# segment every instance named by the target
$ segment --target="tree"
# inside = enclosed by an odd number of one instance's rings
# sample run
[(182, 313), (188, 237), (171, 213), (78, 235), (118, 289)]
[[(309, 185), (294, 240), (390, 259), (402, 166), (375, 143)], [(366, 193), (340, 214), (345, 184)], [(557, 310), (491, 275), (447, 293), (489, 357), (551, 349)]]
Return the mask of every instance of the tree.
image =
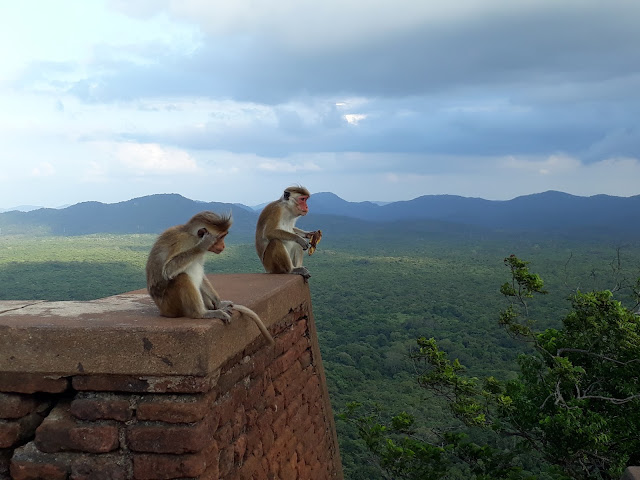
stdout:
[[(536, 295), (545, 294), (542, 279), (528, 270), (528, 263), (512, 255), (504, 260), (511, 273), (511, 281), (502, 285), (501, 292), (510, 302), (500, 314), (499, 321), (508, 334), (525, 342), (530, 347), (517, 359), (520, 371), (515, 379), (504, 382), (492, 377), (481, 379), (465, 376), (465, 367), (456, 360), (451, 361), (433, 339), (420, 338), (413, 359), (419, 369), (418, 382), (420, 386), (446, 399), (451, 413), (472, 431), (485, 432), (486, 443), (473, 442), (463, 433), (440, 434), (436, 443), (417, 436), (412, 418), (405, 414), (394, 417), (388, 425), (380, 424), (378, 415), (361, 415), (361, 406), (352, 404), (343, 416), (357, 426), (361, 436), (384, 470), (397, 479), (453, 478), (451, 472), (463, 464), (475, 479), (562, 478), (581, 479), (619, 479), (626, 465), (640, 464), (640, 318), (614, 298), (610, 291), (576, 292), (570, 299), (572, 309), (562, 322), (562, 328), (535, 332), (527, 303)], [(540, 458), (539, 471), (534, 475), (526, 472), (527, 459)], [(632, 291), (636, 301), (640, 299), (640, 278)]]

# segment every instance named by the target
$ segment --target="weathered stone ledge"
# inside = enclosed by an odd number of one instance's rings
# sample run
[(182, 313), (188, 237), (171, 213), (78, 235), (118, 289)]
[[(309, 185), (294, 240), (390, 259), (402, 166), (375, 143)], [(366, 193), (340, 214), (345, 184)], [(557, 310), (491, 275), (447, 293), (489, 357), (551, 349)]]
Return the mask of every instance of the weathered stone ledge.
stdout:
[(163, 319), (144, 290), (87, 302), (28, 302), (0, 301), (0, 480), (89, 480), (234, 479), (341, 480), (342, 476), (337, 440), (313, 318), (308, 284), (296, 275), (237, 274), (209, 276), (223, 298), (248, 306), (259, 314), (276, 341), (270, 346), (251, 320), (237, 314), (228, 326), (217, 320)]
[[(252, 320), (235, 313), (231, 324), (225, 325), (219, 320), (170, 319), (159, 316), (157, 308), (144, 289), (93, 301), (21, 302), (0, 300), (0, 373), (19, 372), (34, 374), (45, 374), (52, 378), (79, 375), (153, 375), (192, 376), (205, 377), (214, 373), (229, 356), (260, 336), (259, 331)], [(209, 277), (223, 299), (228, 299), (253, 309), (263, 320), (267, 327), (281, 319), (293, 308), (309, 301), (308, 288), (298, 275), (230, 274)]]

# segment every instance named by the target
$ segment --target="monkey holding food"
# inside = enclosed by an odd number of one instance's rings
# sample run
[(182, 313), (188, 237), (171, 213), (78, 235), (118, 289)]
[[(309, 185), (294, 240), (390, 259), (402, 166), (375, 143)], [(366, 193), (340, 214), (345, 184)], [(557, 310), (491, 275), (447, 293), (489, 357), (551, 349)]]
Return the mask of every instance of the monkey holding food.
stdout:
[(231, 215), (221, 216), (211, 211), (203, 211), (193, 216), (186, 224), (170, 227), (160, 235), (150, 251), (146, 266), (147, 287), (150, 295), (160, 310), (161, 315), (168, 317), (211, 318), (221, 319), (225, 323), (229, 323), (234, 309), (251, 317), (268, 341), (273, 344), (273, 339), (257, 314), (248, 308), (229, 301), (222, 301), (204, 273), (205, 253), (210, 252), (220, 254), (225, 248), (224, 240), (227, 235), (232, 223)]
[(306, 280), (311, 276), (307, 268), (302, 266), (303, 258), (303, 251), (308, 250), (310, 246), (309, 238), (313, 240), (312, 249), (309, 253), (313, 252), (322, 235), (320, 230), (314, 231), (305, 231), (295, 227), (298, 218), (308, 213), (307, 199), (311, 196), (306, 188), (299, 186), (293, 186), (285, 189), (280, 199), (270, 203), (263, 209), (259, 217), (256, 228), (255, 244), (257, 253), (267, 273), (288, 273), (299, 274)]

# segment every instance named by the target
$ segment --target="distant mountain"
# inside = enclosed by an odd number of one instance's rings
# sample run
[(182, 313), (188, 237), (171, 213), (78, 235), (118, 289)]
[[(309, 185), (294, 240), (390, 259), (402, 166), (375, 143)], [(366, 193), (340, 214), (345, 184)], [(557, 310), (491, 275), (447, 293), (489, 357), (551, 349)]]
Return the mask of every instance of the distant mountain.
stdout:
[(0, 213), (8, 212), (13, 211), (19, 211), (26, 212), (36, 210), (44, 207), (39, 206), (27, 205), (26, 205), (19, 205), (19, 206), (7, 208), (5, 209), (0, 208)]
[(367, 220), (377, 220), (377, 213), (381, 207), (373, 202), (349, 202), (330, 192), (321, 192), (311, 196), (309, 200), (310, 211), (320, 214), (342, 215)]
[(417, 219), (446, 221), (453, 223), (480, 226), (486, 228), (515, 231), (548, 231), (561, 232), (570, 230), (599, 229), (613, 229), (628, 232), (640, 232), (640, 196), (622, 197), (599, 195), (588, 197), (581, 197), (555, 191), (518, 197), (507, 201), (495, 201), (451, 195), (426, 195), (407, 201), (401, 201), (380, 205), (370, 202), (348, 202), (331, 193), (319, 193), (312, 196), (309, 201), (311, 212), (347, 216), (369, 221), (384, 222)]
[[(640, 196), (618, 197), (603, 195), (580, 197), (554, 191), (550, 191), (504, 201), (496, 201), (450, 195), (426, 195), (407, 201), (393, 202), (381, 205), (373, 202), (349, 202), (330, 192), (313, 194), (309, 200), (310, 214), (299, 221), (301, 228), (319, 228), (336, 234), (366, 232), (383, 232), (391, 221), (395, 228), (425, 232), (440, 233), (465, 231), (544, 232), (566, 235), (632, 235), (636, 237), (640, 234)], [(211, 210), (221, 213), (232, 211), (234, 224), (229, 240), (239, 242), (252, 241), (259, 208), (238, 204), (194, 201), (176, 194), (162, 194), (142, 197), (114, 204), (86, 202), (61, 209), (40, 209), (27, 212), (15, 211), (0, 213), (0, 234), (48, 233), (58, 235), (78, 235), (96, 233), (159, 233), (170, 226), (183, 223), (198, 211)]]
[(81, 235), (95, 233), (159, 233), (170, 226), (184, 223), (194, 214), (203, 210), (212, 210), (219, 213), (232, 212), (234, 220), (233, 237), (240, 238), (244, 241), (249, 237), (253, 237), (257, 215), (249, 209), (227, 203), (194, 201), (176, 194), (160, 194), (137, 198), (123, 202), (111, 204), (105, 204), (98, 202), (84, 202), (62, 209), (41, 209), (29, 212), (8, 212), (0, 214), (0, 228), (6, 233), (18, 233), (37, 230), (56, 235)]

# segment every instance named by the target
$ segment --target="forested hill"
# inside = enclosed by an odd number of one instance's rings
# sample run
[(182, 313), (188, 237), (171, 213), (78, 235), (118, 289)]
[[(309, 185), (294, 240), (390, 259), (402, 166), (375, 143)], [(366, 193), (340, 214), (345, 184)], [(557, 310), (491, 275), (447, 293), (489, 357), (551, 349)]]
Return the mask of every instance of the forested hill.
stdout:
[(507, 201), (495, 201), (450, 195), (428, 195), (409, 200), (380, 205), (370, 202), (348, 202), (331, 193), (319, 193), (312, 196), (310, 202), (313, 212), (347, 216), (370, 221), (384, 221), (418, 219), (439, 220), (454, 223), (479, 226), (492, 229), (526, 231), (559, 231), (569, 229), (611, 228), (617, 230), (621, 229), (640, 233), (640, 195), (629, 197), (620, 197), (601, 195), (582, 197), (554, 191), (518, 197)]
[(84, 202), (61, 209), (52, 209), (44, 208), (26, 212), (13, 211), (0, 214), (0, 228), (3, 233), (20, 233), (39, 232), (56, 235), (80, 235), (96, 233), (159, 233), (170, 226), (184, 223), (195, 213), (205, 210), (210, 210), (220, 213), (232, 212), (234, 220), (234, 234), (244, 237), (249, 233), (253, 235), (257, 214), (248, 207), (239, 206), (227, 203), (194, 201), (176, 194), (160, 194), (136, 198), (123, 202), (111, 204), (96, 202)]
[[(394, 222), (394, 229), (446, 232), (473, 231), (544, 232), (569, 234), (628, 235), (637, 236), (640, 232), (640, 195), (631, 197), (618, 197), (603, 195), (580, 197), (558, 192), (548, 192), (520, 197), (507, 201), (496, 201), (449, 195), (427, 195), (410, 200), (381, 205), (371, 202), (348, 202), (331, 193), (325, 192), (312, 195), (310, 202), (310, 214), (299, 223), (304, 228), (319, 228), (337, 233), (374, 233), (388, 228), (388, 222)], [(221, 213), (232, 211), (234, 219), (231, 241), (251, 241), (259, 210), (236, 204), (194, 201), (176, 194), (158, 194), (112, 204), (85, 202), (61, 209), (40, 209), (27, 212), (16, 211), (0, 213), (0, 234), (30, 234), (79, 235), (95, 233), (159, 233), (169, 226), (182, 223), (199, 211), (212, 210)]]

